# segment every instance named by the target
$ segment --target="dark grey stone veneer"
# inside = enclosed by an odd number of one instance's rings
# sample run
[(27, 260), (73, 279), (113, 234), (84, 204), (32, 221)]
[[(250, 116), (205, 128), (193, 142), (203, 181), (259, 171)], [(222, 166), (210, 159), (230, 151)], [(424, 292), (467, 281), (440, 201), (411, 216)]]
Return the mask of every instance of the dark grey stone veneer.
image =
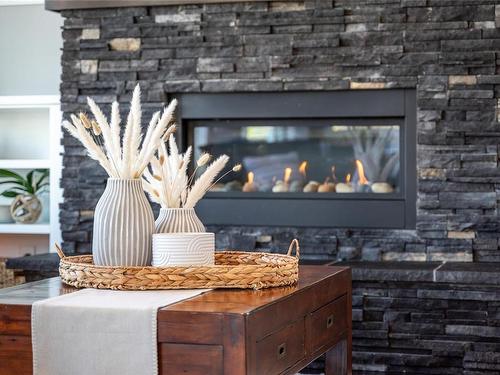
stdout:
[[(500, 5), (498, 0), (307, 0), (176, 6), (93, 9), (64, 11), (61, 99), (64, 113), (86, 110), (85, 97), (91, 95), (104, 106), (118, 99), (125, 111), (135, 83), (141, 83), (146, 118), (173, 94), (189, 92), (240, 92), (408, 88), (417, 89), (417, 221), (416, 230), (355, 230), (348, 228), (304, 228), (213, 226), (208, 229), (217, 232), (217, 248), (264, 249), (284, 252), (293, 236), (300, 239), (304, 259), (317, 261), (348, 260), (425, 260), (432, 263), (407, 264), (377, 263), (353, 265), (354, 368), (362, 373), (491, 375), (500, 373), (500, 314), (498, 264), (484, 264), (500, 260), (498, 222), (500, 179), (498, 164), (500, 135), (499, 110), (500, 84)], [(65, 134), (62, 185), (64, 192), (61, 216), (65, 252), (90, 252), (93, 209), (104, 188), (106, 177), (75, 140)], [(464, 261), (469, 264), (442, 264), (443, 260)]]
[(500, 374), (500, 264), (452, 263), (377, 262), (373, 263), (351, 262), (346, 264), (352, 266), (353, 278), (353, 366), (356, 374), (436, 374), (491, 375)]
[[(105, 106), (116, 99), (126, 106), (136, 82), (141, 83), (146, 118), (175, 92), (215, 92), (416, 88), (418, 113), (418, 213), (416, 230), (351, 230), (347, 228), (316, 229), (216, 226), (208, 229), (218, 232), (218, 247), (261, 248), (284, 251), (292, 237), (301, 238), (304, 258), (313, 259), (418, 260), (500, 261), (498, 225), (498, 188), (500, 181), (498, 163), (499, 123), (497, 118), (499, 90), (500, 4), (493, 0), (307, 0), (176, 6), (93, 9), (64, 11), (61, 99), (64, 113), (86, 110), (85, 99), (88, 94)], [(106, 184), (104, 172), (91, 161), (77, 142), (65, 134), (62, 186), (65, 190), (60, 214), (66, 252), (86, 252), (90, 249), (93, 209)]]

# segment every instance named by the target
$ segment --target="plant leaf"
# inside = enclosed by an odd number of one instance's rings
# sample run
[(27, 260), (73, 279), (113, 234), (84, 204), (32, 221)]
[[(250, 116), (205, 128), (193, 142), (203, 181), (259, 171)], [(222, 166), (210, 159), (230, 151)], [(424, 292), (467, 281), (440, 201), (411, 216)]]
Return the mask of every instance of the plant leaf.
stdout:
[(28, 190), (24, 185), (22, 186), (13, 186), (12, 188), (6, 189), (9, 190), (16, 190), (16, 189), (24, 192), (28, 192)]
[(43, 187), (43, 186), (48, 185), (48, 182), (45, 182), (45, 180), (48, 176), (49, 174), (49, 170), (47, 169), (40, 169), (42, 170), (37, 170), (38, 172), (42, 172), (41, 176), (35, 184), (34, 189), (35, 193)]
[(33, 175), (35, 171), (33, 170), (29, 172), (26, 177), (26, 181), (29, 186), (33, 187)]
[(0, 169), (0, 178), (13, 178), (19, 181), (24, 184), (25, 179), (23, 177), (16, 173), (5, 169)]
[(23, 186), (19, 187), (13, 187), (9, 189), (7, 189), (4, 191), (15, 192), (19, 195), (20, 194), (24, 194), (28, 193), (25, 187)]
[[(5, 180), (7, 181), (2, 181), (1, 180), (0, 185), (3, 184), (7, 184), (11, 183), (9, 184), (22, 185), (18, 182), (20, 181), (14, 180)], [(22, 186), (24, 186), (23, 184)]]
[(37, 187), (36, 191), (35, 192), (35, 193), (39, 193), (43, 191), (45, 187), (49, 186), (50, 183), (48, 182), (46, 182)]
[(0, 169), (0, 177), (9, 178), (14, 178), (17, 182), (16, 184), (24, 187), (26, 192), (31, 193), (33, 193), (33, 186), (29, 183), (29, 179), (32, 179), (33, 171), (31, 171), (28, 175), (26, 179), (24, 178), (18, 174), (12, 171), (3, 169)]
[(13, 191), (5, 191), (0, 194), (0, 195), (8, 198), (14, 198), (18, 196), (20, 194)]

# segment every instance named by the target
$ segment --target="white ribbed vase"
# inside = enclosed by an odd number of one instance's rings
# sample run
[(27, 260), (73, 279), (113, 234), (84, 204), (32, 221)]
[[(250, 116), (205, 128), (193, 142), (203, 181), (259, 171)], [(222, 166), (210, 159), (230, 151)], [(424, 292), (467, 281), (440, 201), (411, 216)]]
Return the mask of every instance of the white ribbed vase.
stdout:
[(196, 232), (206, 232), (205, 227), (196, 214), (195, 210), (192, 208), (161, 208), (159, 215), (155, 223), (156, 233), (166, 233), (189, 232), (191, 233)]
[(150, 266), (152, 257), (151, 243), (154, 230), (154, 216), (150, 205), (143, 190), (141, 179), (121, 179), (109, 178), (104, 192), (97, 204), (94, 215), (93, 238), (92, 248), (95, 265), (112, 266)]

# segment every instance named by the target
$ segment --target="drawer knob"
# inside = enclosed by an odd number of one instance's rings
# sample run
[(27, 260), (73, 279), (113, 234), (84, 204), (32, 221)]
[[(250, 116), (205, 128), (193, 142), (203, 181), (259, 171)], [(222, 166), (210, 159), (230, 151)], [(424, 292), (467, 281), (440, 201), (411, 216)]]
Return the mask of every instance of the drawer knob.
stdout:
[(329, 328), (333, 326), (334, 319), (333, 314), (331, 315), (329, 315), (326, 320), (326, 328)]
[(278, 345), (277, 350), (277, 358), (279, 359), (283, 359), (286, 355), (286, 343), (281, 343), (283, 344)]

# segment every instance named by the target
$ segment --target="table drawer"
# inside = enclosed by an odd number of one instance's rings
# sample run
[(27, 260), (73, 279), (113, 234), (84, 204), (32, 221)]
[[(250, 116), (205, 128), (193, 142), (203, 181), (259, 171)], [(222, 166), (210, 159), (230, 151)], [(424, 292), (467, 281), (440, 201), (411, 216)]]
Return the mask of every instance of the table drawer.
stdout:
[(261, 375), (270, 374), (274, 375), (280, 373), (305, 357), (304, 339), (304, 320), (301, 319), (264, 338), (256, 343), (256, 362), (257, 374)]
[(346, 317), (347, 313), (347, 298), (345, 295), (311, 313), (306, 318), (306, 343), (308, 353), (312, 353), (318, 350), (325, 345), (330, 344), (343, 332), (347, 330), (347, 321)]
[(161, 343), (159, 346), (159, 375), (172, 375), (176, 374), (191, 375), (218, 375), (223, 374), (223, 347), (219, 345), (195, 345), (167, 343)]

